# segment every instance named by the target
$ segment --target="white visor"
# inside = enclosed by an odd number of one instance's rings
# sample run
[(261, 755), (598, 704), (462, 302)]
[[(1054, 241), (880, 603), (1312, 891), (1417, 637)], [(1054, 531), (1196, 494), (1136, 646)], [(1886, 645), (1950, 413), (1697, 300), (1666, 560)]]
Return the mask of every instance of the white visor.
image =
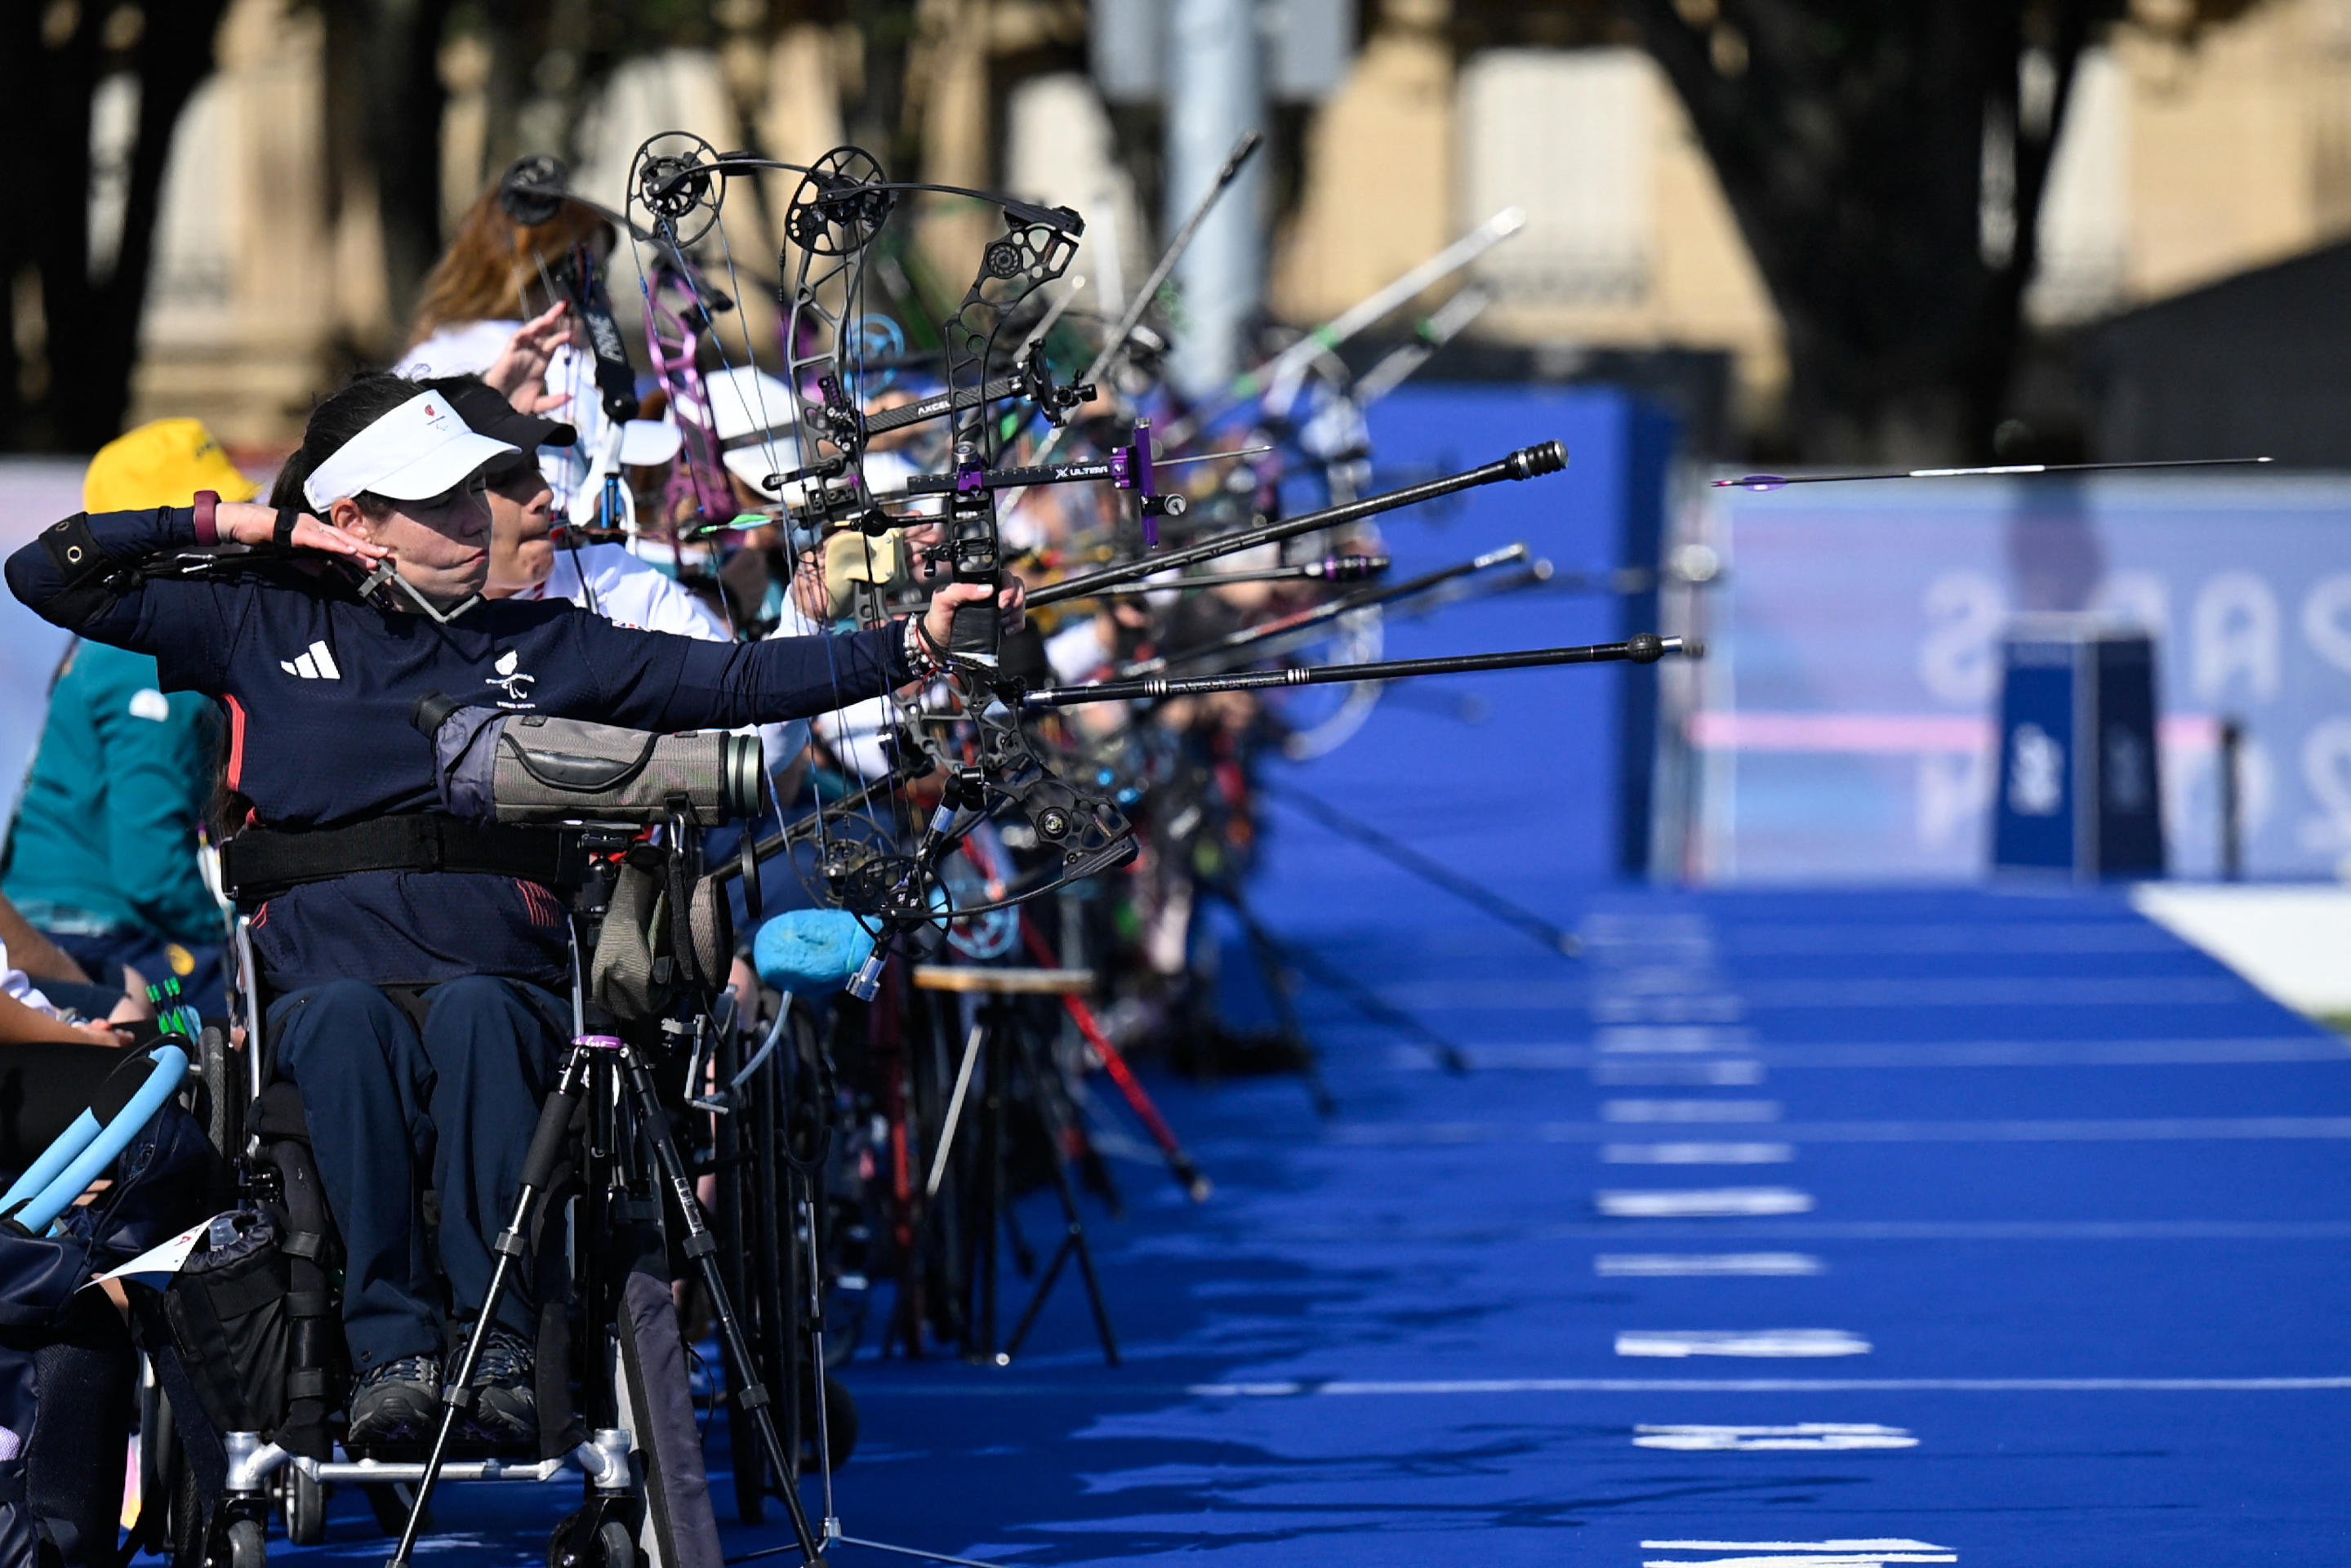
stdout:
[(472, 431), (437, 392), (423, 392), (376, 420), (322, 462), (305, 483), (304, 493), (314, 509), (322, 512), (335, 499), (366, 492), (396, 500), (421, 500), (443, 495), (494, 458), (517, 449)]

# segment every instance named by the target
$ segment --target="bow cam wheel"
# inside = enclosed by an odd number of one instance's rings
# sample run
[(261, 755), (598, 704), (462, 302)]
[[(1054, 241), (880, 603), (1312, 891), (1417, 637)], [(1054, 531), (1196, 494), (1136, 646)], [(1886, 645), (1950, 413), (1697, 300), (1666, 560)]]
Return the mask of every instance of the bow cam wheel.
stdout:
[(886, 188), (885, 176), (876, 158), (862, 149), (845, 146), (830, 152), (815, 162), (794, 193), (785, 216), (784, 230), (791, 242), (815, 256), (845, 256), (870, 244), (895, 206), (895, 193)]
[(698, 242), (717, 221), (726, 193), (726, 175), (716, 165), (717, 153), (705, 140), (687, 132), (669, 131), (652, 137), (639, 148), (632, 162), (630, 186), (632, 199), (674, 235), (680, 247)]

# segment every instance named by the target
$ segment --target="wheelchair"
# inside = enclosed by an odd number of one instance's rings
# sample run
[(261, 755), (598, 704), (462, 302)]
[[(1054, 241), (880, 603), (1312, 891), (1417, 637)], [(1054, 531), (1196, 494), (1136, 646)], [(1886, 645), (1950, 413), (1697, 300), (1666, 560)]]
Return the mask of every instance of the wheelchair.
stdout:
[[(716, 1016), (734, 948), (724, 902), (703, 862), (704, 814), (674, 800), (665, 810), (609, 821), (580, 814), (557, 827), (572, 928), (572, 1041), (535, 1134), (517, 1206), (497, 1244), (492, 1300), (529, 1270), (538, 1307), (538, 1448), (527, 1454), (464, 1451), (454, 1438), (474, 1354), (470, 1346), (446, 1371), (441, 1429), (424, 1454), (353, 1456), (338, 1446), (335, 1416), (348, 1385), (334, 1287), (335, 1242), (294, 1086), (273, 1073), (267, 993), (254, 959), (250, 913), (236, 916), (231, 952), (242, 1062), (214, 1029), (204, 1038), (207, 1129), (226, 1165), (234, 1207), (214, 1222), (202, 1251), (148, 1314), (147, 1337), (160, 1347), (142, 1385), (141, 1546), (167, 1554), (175, 1568), (262, 1568), (273, 1517), (298, 1545), (323, 1540), (328, 1489), (360, 1486), (408, 1562), (439, 1483), (571, 1484), (582, 1499), (550, 1532), (549, 1568), (719, 1568), (719, 1550), (673, 1280), (684, 1278), (718, 1333), (738, 1518), (758, 1523), (769, 1499), (783, 1500), (801, 1557), (820, 1562), (821, 1542), (796, 1487), (811, 1455), (829, 1469), (854, 1440), (854, 1406), (823, 1368), (822, 1312), (834, 1271), (820, 1263), (826, 1202), (809, 1150), (822, 1140), (788, 1067), (810, 1061), (806, 1010), (779, 1009), (767, 1061), (747, 1061), (733, 1019)], [(715, 1230), (696, 1194), (699, 1178), (715, 1177), (720, 1197)]]

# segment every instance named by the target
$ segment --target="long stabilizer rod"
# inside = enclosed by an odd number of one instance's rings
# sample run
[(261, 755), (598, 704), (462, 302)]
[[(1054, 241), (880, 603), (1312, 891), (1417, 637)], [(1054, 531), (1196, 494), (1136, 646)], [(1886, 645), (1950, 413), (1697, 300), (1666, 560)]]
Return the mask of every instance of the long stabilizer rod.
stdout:
[(1048, 708), (1105, 701), (1144, 700), (1228, 692), (1373, 681), (1564, 664), (1625, 662), (1649, 664), (1672, 653), (1693, 658), (1702, 656), (1703, 646), (1697, 639), (1644, 632), (1617, 643), (1489, 653), (1299, 667), (1197, 677), (1157, 677), (1049, 688), (1025, 693), (1021, 700), (1027, 708)]
[(1113, 566), (1029, 591), (1027, 604), (1039, 607), (1093, 595), (1105, 587), (1150, 577), (1259, 546), (1350, 523), (1458, 491), (1506, 480), (1521, 480), (1562, 471), (1570, 458), (1563, 443), (1552, 441), (1527, 447), (1479, 467), (1258, 528), (1207, 539), (1195, 545)]
[(1526, 558), (1529, 550), (1522, 541), (1397, 583), (1384, 583), (1351, 592), (1288, 615), (1233, 632), (1208, 642), (1155, 658), (1132, 662), (1118, 668), (1118, 678), (1138, 678), (1176, 665), (1227, 657), (1251, 649), (1267, 641), (1329, 622), (1352, 612), (1412, 596), (1461, 578)]

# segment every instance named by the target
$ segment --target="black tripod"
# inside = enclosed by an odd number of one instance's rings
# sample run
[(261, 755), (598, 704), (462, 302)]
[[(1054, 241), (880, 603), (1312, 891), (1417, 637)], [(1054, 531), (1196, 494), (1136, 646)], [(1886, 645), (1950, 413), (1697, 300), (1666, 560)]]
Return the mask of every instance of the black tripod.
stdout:
[[(729, 1392), (737, 1413), (751, 1418), (773, 1475), (788, 1478), (794, 1474), (774, 1420), (770, 1391), (759, 1381), (747, 1341), (726, 1291), (717, 1260), (718, 1249), (696, 1198), (692, 1177), (678, 1153), (648, 1067), (638, 1049), (617, 1036), (584, 1033), (575, 1038), (556, 1089), (544, 1104), (528, 1155), (511, 1222), (493, 1245), (498, 1258), (476, 1322), (491, 1322), (524, 1253), (534, 1213), (567, 1152), (574, 1113), (591, 1082), (602, 1089), (592, 1103), (601, 1107), (620, 1101), (653, 1157), (657, 1179), (667, 1186), (684, 1230), (683, 1252), (699, 1270), (730, 1367), (739, 1381)], [(390, 1568), (407, 1568), (458, 1422), (473, 1402), (472, 1380), (486, 1333), (477, 1330), (468, 1340), (442, 1392), (442, 1418)], [(780, 1487), (804, 1563), (823, 1568), (823, 1552), (795, 1488)]]
[[(921, 966), (914, 980), (922, 989), (982, 995), (976, 1028), (968, 1037), (935, 1160), (945, 1165), (971, 1089), (976, 1085), (978, 1176), (965, 1196), (970, 1264), (966, 1275), (961, 1351), (967, 1360), (1008, 1366), (1023, 1343), (1065, 1268), (1075, 1260), (1106, 1364), (1120, 1365), (1117, 1343), (1077, 1202), (1068, 1164), (1078, 1132), (1051, 1087), (1037, 1033), (1019, 1019), (1015, 998), (1024, 995), (1069, 995), (1090, 989), (1093, 977), (1082, 970)], [(1019, 1078), (1025, 1078), (1044, 1134), (1050, 1177), (1063, 1218), (1063, 1232), (1008, 1340), (999, 1344), (999, 1234), (1026, 1260), (1026, 1250), (1013, 1222), (1006, 1177), (1009, 1106)]]

